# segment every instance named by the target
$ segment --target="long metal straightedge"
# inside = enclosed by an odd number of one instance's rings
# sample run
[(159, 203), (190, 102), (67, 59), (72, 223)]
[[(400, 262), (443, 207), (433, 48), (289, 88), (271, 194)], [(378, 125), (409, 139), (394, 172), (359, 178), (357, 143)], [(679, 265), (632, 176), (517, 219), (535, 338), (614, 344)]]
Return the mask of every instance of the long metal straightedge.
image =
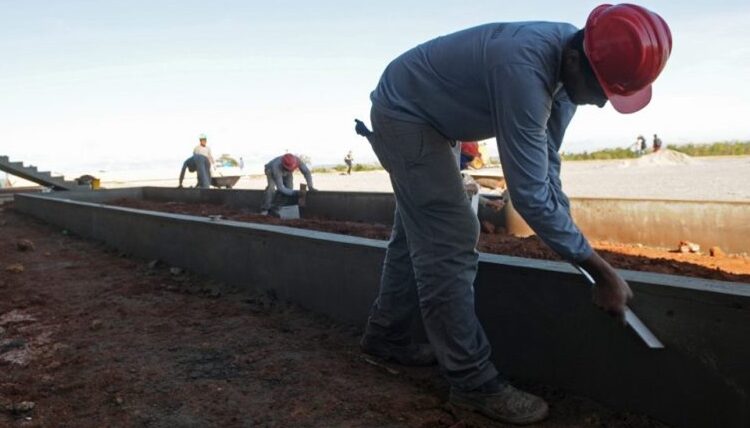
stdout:
[[(663, 344), (655, 335), (637, 316), (628, 306), (625, 306), (624, 313), (626, 325), (630, 326), (649, 348), (656, 349), (662, 349), (666, 347)], [(593, 278), (585, 269), (578, 265), (574, 265), (583, 275), (593, 288), (596, 284)]]

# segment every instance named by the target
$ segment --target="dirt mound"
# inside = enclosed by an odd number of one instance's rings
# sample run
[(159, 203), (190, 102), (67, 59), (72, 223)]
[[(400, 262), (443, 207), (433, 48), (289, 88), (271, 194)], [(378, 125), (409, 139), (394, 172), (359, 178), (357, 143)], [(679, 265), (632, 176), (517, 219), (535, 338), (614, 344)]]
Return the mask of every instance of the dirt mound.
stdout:
[(653, 166), (676, 165), (691, 165), (700, 164), (700, 162), (685, 154), (680, 152), (668, 149), (663, 149), (656, 152), (644, 155), (636, 159), (626, 161), (621, 164), (625, 167), (632, 166)]

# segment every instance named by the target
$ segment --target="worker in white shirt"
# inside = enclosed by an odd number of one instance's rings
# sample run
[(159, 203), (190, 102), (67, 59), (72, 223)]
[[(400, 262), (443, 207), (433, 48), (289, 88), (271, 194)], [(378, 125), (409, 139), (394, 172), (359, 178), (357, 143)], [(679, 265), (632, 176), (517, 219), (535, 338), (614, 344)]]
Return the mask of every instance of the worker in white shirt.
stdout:
[(207, 145), (207, 136), (204, 134), (200, 134), (199, 139), (199, 145), (195, 147), (193, 151), (194, 155), (201, 155), (207, 157), (209, 161), (212, 169), (214, 165), (214, 159), (210, 149)]
[(199, 134), (199, 145), (196, 146), (193, 151), (193, 157), (189, 159), (183, 166), (183, 169), (181, 173), (180, 186), (181, 186), (183, 174), (186, 167), (190, 167), (186, 163), (191, 160), (191, 164), (198, 170), (198, 178), (199, 182), (198, 187), (203, 188), (210, 188), (211, 178), (214, 167), (214, 159), (210, 149), (207, 145), (207, 136), (204, 134)]

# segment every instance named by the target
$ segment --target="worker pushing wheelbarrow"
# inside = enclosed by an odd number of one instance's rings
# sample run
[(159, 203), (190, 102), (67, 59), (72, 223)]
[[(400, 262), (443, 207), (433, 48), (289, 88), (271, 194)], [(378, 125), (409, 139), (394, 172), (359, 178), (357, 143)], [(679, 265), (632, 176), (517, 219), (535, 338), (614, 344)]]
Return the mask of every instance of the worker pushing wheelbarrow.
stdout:
[(197, 172), (198, 178), (198, 183), (196, 187), (203, 188), (210, 188), (211, 186), (219, 188), (232, 188), (242, 176), (223, 176), (220, 172), (218, 177), (212, 177), (212, 172), (215, 162), (210, 149), (207, 145), (207, 137), (204, 133), (199, 136), (199, 145), (194, 148), (193, 155), (184, 162), (180, 173), (178, 188), (182, 188), (186, 169), (192, 172)]

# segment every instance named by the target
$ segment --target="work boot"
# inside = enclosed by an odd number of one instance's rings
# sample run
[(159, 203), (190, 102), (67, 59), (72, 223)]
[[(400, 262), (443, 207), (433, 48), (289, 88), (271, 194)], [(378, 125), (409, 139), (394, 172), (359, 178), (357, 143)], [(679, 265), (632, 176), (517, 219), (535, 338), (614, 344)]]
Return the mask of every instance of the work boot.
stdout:
[(434, 351), (431, 345), (410, 343), (400, 344), (391, 342), (381, 339), (377, 339), (371, 336), (364, 335), (360, 343), (361, 350), (365, 353), (388, 361), (392, 361), (405, 366), (429, 366), (433, 365), (437, 362)]
[(495, 378), (476, 389), (467, 391), (451, 387), (449, 401), (454, 406), (462, 409), (480, 413), (489, 418), (500, 422), (521, 425), (525, 425), (540, 422), (548, 416), (548, 405), (543, 399), (532, 394), (517, 389), (508, 383)]

